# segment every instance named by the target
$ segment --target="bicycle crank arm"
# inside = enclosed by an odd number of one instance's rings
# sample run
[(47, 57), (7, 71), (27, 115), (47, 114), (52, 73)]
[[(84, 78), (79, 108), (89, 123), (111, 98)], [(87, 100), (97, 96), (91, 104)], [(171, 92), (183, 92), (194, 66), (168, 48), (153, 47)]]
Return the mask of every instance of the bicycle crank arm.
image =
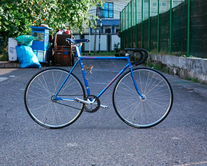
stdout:
[(93, 103), (89, 101), (81, 99), (76, 97), (77, 98), (74, 98), (75, 101), (81, 103), (89, 105), (92, 105)]

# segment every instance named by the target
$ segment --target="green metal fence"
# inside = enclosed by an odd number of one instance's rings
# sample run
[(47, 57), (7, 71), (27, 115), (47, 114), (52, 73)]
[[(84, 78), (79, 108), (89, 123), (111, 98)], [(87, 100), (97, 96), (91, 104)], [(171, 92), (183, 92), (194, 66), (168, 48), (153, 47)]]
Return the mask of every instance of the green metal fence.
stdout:
[(132, 47), (141, 47), (147, 49), (150, 53), (150, 51), (154, 51), (158, 52), (162, 51), (171, 53), (175, 53), (179, 55), (194, 56), (198, 57), (207, 58), (207, 37), (207, 21), (206, 16), (207, 0), (131, 0), (128, 4), (122, 11), (120, 14), (121, 22), (121, 48)]

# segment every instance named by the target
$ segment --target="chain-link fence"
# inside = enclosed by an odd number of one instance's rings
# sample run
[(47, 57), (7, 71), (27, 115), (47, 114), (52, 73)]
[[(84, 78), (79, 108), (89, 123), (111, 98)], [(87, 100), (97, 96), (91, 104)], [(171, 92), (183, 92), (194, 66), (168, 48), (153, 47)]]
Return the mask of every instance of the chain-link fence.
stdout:
[(150, 51), (175, 53), (177, 55), (183, 55), (190, 56), (190, 55), (203, 58), (207, 58), (207, 37), (207, 21), (206, 16), (207, 0), (131, 0), (128, 4), (122, 11), (120, 14), (121, 22), (121, 48), (132, 47), (141, 47), (146, 49)]

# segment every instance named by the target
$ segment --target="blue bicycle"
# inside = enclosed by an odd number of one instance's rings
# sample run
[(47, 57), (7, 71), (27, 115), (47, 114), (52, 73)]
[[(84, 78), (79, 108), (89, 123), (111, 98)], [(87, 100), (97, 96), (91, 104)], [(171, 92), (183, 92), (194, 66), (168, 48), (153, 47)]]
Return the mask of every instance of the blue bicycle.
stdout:
[[(123, 122), (133, 127), (140, 128), (146, 128), (154, 126), (161, 122), (166, 118), (170, 111), (173, 103), (173, 94), (172, 89), (167, 79), (159, 72), (153, 69), (144, 67), (137, 68), (133, 68), (133, 65), (138, 65), (144, 62), (147, 58), (148, 54), (146, 50), (138, 48), (125, 48), (126, 56), (122, 57), (81, 57), (78, 47), (81, 42), (90, 42), (86, 39), (77, 40), (73, 39), (66, 39), (76, 50), (78, 55), (77, 60), (71, 70), (69, 71), (59, 68), (49, 68), (41, 71), (34, 76), (29, 82), (26, 88), (24, 98), (25, 106), (30, 117), (38, 124), (47, 128), (57, 129), (65, 127), (76, 121), (84, 110), (90, 113), (96, 112), (100, 108), (109, 108), (105, 105), (102, 105), (99, 99), (102, 94), (108, 89), (113, 82), (119, 78), (114, 88), (112, 96), (113, 106), (117, 114)], [(123, 68), (108, 84), (98, 95), (91, 94), (84, 68), (83, 61), (81, 61), (87, 59), (91, 59), (126, 60), (127, 64)], [(84, 87), (79, 79), (73, 72), (78, 63), (80, 64), (85, 85), (85, 89)], [(136, 62), (130, 62), (128, 51), (138, 52), (140, 56)]]

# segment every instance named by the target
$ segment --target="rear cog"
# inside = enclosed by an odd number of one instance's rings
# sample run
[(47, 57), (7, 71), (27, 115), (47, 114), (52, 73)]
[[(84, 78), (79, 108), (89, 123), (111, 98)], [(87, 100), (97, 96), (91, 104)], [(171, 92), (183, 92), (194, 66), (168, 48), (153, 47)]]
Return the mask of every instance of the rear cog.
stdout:
[(91, 102), (94, 102), (90, 105), (85, 104), (84, 108), (86, 112), (90, 113), (94, 113), (94, 112), (98, 111), (98, 110), (100, 107), (100, 102), (99, 98), (98, 98), (94, 95), (90, 95), (86, 97), (85, 100), (87, 100)]

